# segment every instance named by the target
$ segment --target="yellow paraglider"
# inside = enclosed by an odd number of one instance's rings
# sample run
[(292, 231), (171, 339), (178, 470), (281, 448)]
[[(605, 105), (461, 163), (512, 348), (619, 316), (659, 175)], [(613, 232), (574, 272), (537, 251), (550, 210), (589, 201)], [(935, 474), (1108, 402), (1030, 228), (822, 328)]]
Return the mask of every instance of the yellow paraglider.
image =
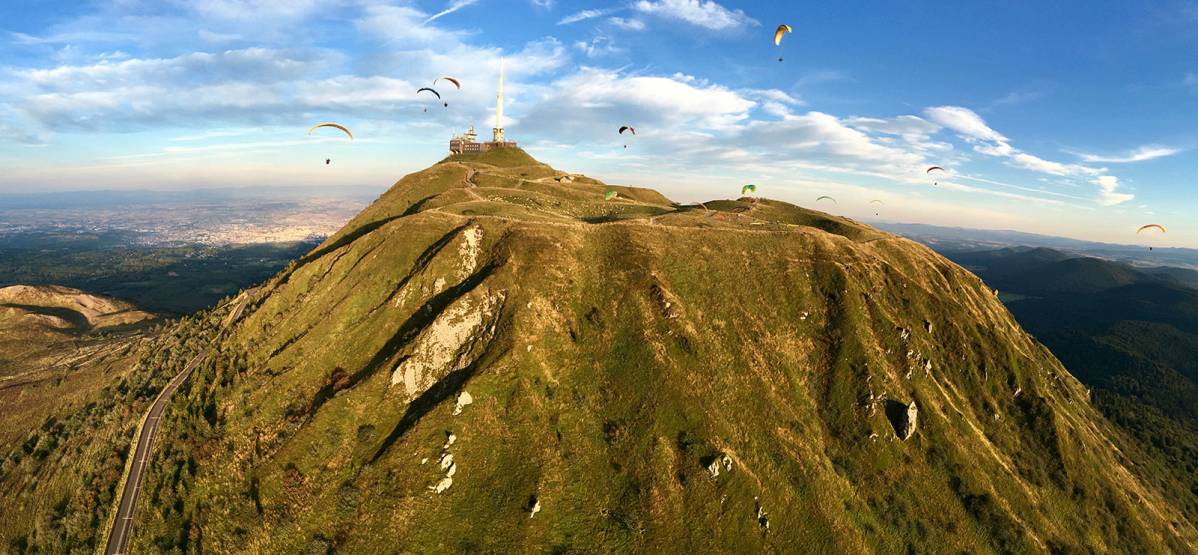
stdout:
[(308, 134), (312, 135), (315, 130), (319, 128), (328, 127), (337, 129), (345, 133), (352, 141), (353, 135), (351, 131), (345, 127), (339, 124), (333, 123), (322, 123), (314, 126), (309, 129)]
[[(780, 46), (783, 36), (788, 33), (792, 32), (792, 28), (786, 24), (782, 24), (777, 27), (774, 37), (774, 41), (776, 46)], [(780, 56), (778, 59), (779, 62), (783, 62), (783, 58)]]
[[(307, 135), (311, 135), (319, 128), (327, 127), (337, 129), (345, 133), (352, 142), (353, 138), (353, 134), (348, 128), (336, 123), (320, 123), (310, 128)], [(331, 164), (331, 158), (326, 158), (325, 161), (326, 166)]]
[(788, 33), (792, 32), (792, 28), (786, 24), (782, 24), (778, 26), (774, 36), (774, 41), (776, 46), (779, 46), (781, 42), (784, 35)]
[[(1149, 224), (1142, 226), (1137, 230), (1137, 234), (1139, 234), (1149, 230), (1159, 231), (1160, 234), (1164, 234), (1167, 233), (1166, 228), (1159, 224)], [(1149, 245), (1149, 250), (1152, 251), (1153, 247)]]

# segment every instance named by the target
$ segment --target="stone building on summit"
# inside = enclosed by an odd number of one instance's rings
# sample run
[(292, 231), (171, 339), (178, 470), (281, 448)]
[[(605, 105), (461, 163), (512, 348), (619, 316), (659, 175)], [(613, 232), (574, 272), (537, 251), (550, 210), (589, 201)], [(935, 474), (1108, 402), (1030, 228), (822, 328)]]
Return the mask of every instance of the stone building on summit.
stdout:
[(464, 134), (456, 135), (449, 140), (449, 150), (451, 154), (479, 153), (501, 148), (517, 148), (517, 142), (506, 140), (502, 126), (503, 104), (503, 63), (501, 59), (500, 67), (495, 124), (492, 141), (483, 143), (477, 142), (477, 133), (472, 125)]

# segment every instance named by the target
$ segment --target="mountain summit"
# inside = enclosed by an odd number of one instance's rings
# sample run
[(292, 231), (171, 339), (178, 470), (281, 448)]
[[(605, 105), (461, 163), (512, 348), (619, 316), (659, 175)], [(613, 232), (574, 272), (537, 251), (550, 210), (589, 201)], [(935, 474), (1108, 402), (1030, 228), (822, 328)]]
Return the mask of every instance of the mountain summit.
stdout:
[(771, 200), (746, 198), (680, 207), (653, 190), (611, 186), (541, 164), (517, 148), (474, 155), (458, 155), (403, 178), (339, 232), (273, 279), (218, 345), (221, 356), (198, 370), (171, 408), (134, 530), (132, 553), (201, 545), (205, 551), (328, 552), (366, 553), (443, 551), (866, 552), (1186, 551), (1198, 546), (1194, 524), (1112, 442), (1114, 431), (1088, 403), (1088, 393), (1047, 350), (1022, 330), (980, 279), (922, 246), (849, 220)]

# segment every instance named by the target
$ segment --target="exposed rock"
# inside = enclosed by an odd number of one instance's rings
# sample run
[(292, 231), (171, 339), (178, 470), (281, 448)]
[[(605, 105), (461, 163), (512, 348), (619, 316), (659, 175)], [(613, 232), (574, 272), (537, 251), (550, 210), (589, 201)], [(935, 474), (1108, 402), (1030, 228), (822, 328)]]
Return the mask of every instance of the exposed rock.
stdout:
[(439, 463), (441, 470), (446, 470), (453, 466), (453, 455), (449, 453), (444, 453), (440, 459)]
[(733, 462), (731, 458), (725, 453), (720, 459), (723, 465), (726, 472), (730, 472), (732, 470)]
[(429, 490), (431, 490), (435, 493), (439, 494), (450, 488), (452, 486), (453, 480), (451, 477), (446, 477), (441, 480), (434, 486), (430, 486)]
[(892, 400), (886, 400), (884, 402), (886, 416), (893, 428), (896, 437), (901, 440), (906, 440), (913, 434), (916, 428), (918, 413), (917, 405), (914, 401), (908, 404)]
[(918, 416), (918, 409), (916, 404), (913, 400), (907, 407), (905, 421), (899, 436), (904, 441), (913, 435), (916, 429)]
[(452, 477), (456, 472), (457, 465), (456, 463), (452, 463), (449, 467), (446, 474), (446, 477)]
[(455, 443), (456, 439), (456, 435), (451, 432), (447, 432), (447, 436), (446, 443), (443, 445), (443, 449), (447, 449)]
[(458, 396), (456, 401), (455, 408), (452, 414), (455, 415), (460, 415), (464, 407), (473, 403), (473, 398), (468, 392), (462, 391)]
[(932, 322), (925, 320), (924, 322), (924, 326), (927, 333), (932, 333), (933, 329), (933, 325)]
[(529, 517), (530, 519), (537, 513), (541, 510), (541, 505), (538, 496), (534, 495), (530, 497), (528, 505)]
[(407, 394), (417, 396), (448, 373), (467, 367), (473, 360), (474, 345), (488, 341), (493, 335), (498, 308), (502, 301), (502, 294), (466, 295), (456, 301), (434, 320), (419, 337), (412, 355), (404, 359), (394, 370), (391, 377), (391, 384), (403, 383)]
[(718, 459), (713, 459), (707, 466), (707, 470), (711, 478), (718, 478), (720, 471), (720, 465)]

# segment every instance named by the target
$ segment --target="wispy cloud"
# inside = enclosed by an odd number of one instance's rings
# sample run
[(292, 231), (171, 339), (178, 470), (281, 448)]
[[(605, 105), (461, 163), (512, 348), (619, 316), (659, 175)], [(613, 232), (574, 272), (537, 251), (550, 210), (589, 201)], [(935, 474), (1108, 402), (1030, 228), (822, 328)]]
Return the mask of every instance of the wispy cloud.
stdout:
[(578, 41), (574, 44), (575, 48), (590, 58), (621, 52), (622, 50), (616, 46), (613, 40), (609, 37), (605, 35), (597, 35), (589, 41)]
[(1145, 145), (1119, 155), (1103, 155), (1074, 151), (1065, 150), (1088, 163), (1128, 163), (1146, 161), (1171, 156), (1180, 153), (1182, 149), (1156, 145)]
[(431, 16), (424, 21), (425, 25), (440, 18), (458, 11), (466, 7), (476, 4), (480, 0), (453, 0), (447, 8)]
[(990, 111), (1002, 106), (1021, 104), (1034, 101), (1044, 97), (1048, 94), (1044, 91), (1034, 90), (1028, 91), (1013, 91), (986, 104), (982, 111)]
[(926, 109), (925, 114), (931, 120), (955, 132), (966, 142), (973, 144), (973, 150), (984, 155), (1006, 159), (1008, 165), (1044, 174), (1061, 177), (1085, 177), (1099, 187), (1099, 202), (1104, 205), (1111, 206), (1132, 200), (1134, 195), (1116, 192), (1120, 184), (1116, 176), (1104, 175), (1107, 169), (1075, 164), (1070, 164), (1048, 160), (1013, 147), (1008, 138), (990, 127), (978, 114), (966, 108), (957, 106), (940, 106)]
[(716, 31), (738, 29), (751, 26), (759, 25), (759, 22), (747, 15), (739, 9), (733, 10), (726, 8), (713, 0), (639, 0), (632, 6), (636, 11), (665, 18), (683, 21), (704, 28)]
[(607, 21), (614, 26), (621, 29), (635, 31), (641, 31), (646, 29), (646, 25), (643, 20), (635, 18), (625, 18), (612, 16)]
[(557, 23), (557, 25), (567, 25), (604, 16), (615, 11), (612, 9), (586, 9), (569, 15), (560, 19)]

